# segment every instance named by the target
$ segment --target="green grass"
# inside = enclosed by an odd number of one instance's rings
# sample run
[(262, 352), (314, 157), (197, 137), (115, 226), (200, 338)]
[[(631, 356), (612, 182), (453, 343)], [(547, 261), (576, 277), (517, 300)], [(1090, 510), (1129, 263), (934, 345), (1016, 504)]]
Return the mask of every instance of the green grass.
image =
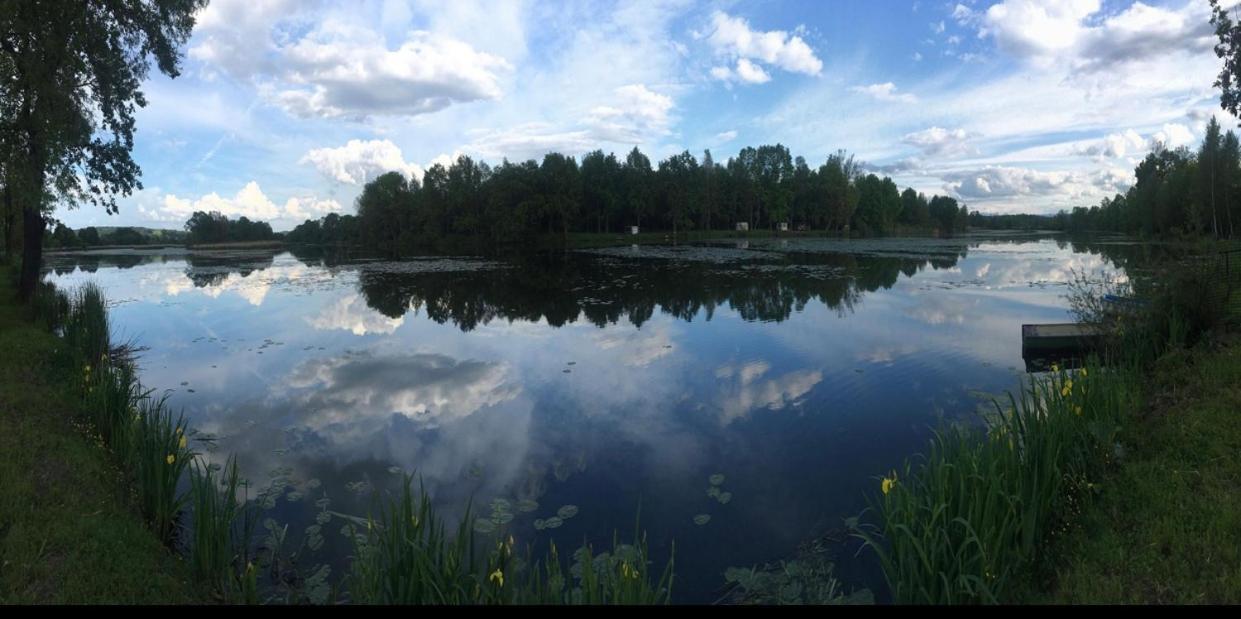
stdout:
[(185, 567), (144, 524), (130, 495), (131, 488), (94, 431), (79, 421), (80, 398), (70, 387), (74, 380), (56, 360), (59, 339), (26, 319), (26, 311), (15, 304), (11, 274), (0, 266), (0, 380), (0, 508), (0, 603), (186, 603), (198, 601)]
[(222, 599), (252, 604), (257, 602), (255, 588), (255, 569), (250, 549), (256, 517), (254, 506), (248, 499), (247, 485), (241, 479), (235, 458), (230, 457), (223, 468), (197, 461), (191, 471), (189, 546), (188, 557), (193, 574), (198, 582), (207, 583), (214, 595)]
[(1014, 585), (1024, 579), (1045, 559), (1044, 546), (1078, 510), (1081, 499), (1112, 461), (1119, 424), (1134, 405), (1135, 375), (1129, 371), (1091, 366), (1079, 372), (1058, 371), (1032, 379), (1019, 396), (1011, 398), (1007, 410), (998, 408), (987, 429), (953, 427), (937, 433), (924, 457), (907, 464), (901, 473), (892, 472), (879, 482), (882, 493), (874, 510), (879, 524), (863, 525), (859, 533), (878, 556), (895, 603), (931, 604), (995, 603), (1007, 600)]
[(1153, 403), (1135, 424), (1132, 445), (1119, 472), (1104, 481), (1099, 496), (1083, 514), (1074, 532), (1055, 547), (1061, 561), (1053, 581), (1044, 585), (1047, 592), (1031, 595), (1030, 600), (1060, 603), (1241, 603), (1241, 457), (1241, 343), (1234, 339), (1227, 346), (1214, 350), (1174, 353), (1163, 358), (1153, 371)]
[(468, 511), (457, 526), (450, 530), (436, 514), (429, 496), (407, 476), (399, 497), (379, 499), (377, 514), (358, 527), (349, 589), (354, 602), (378, 604), (591, 604), (668, 604), (673, 582), (673, 565), (671, 561), (658, 573), (649, 559), (645, 538), (635, 532), (634, 544), (624, 544), (615, 536), (611, 551), (598, 554), (587, 544), (575, 551), (567, 570), (554, 544), (545, 559), (534, 563), (515, 554), (512, 537), (479, 543)]

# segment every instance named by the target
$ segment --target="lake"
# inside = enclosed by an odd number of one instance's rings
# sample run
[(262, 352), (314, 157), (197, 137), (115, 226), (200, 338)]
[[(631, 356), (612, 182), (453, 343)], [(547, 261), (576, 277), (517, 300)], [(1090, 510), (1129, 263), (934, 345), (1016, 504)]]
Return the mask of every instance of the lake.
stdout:
[[(1148, 248), (1122, 242), (1076, 244), (1044, 236), (908, 240), (764, 239), (667, 246), (635, 246), (501, 258), (426, 257), (394, 261), (342, 256), (309, 249), (277, 252), (102, 251), (47, 256), (48, 279), (65, 288), (93, 279), (111, 300), (114, 339), (145, 346), (139, 360), (144, 385), (164, 393), (199, 432), (215, 437), (213, 462), (235, 452), (256, 496), (266, 487), (267, 518), (289, 529), (293, 545), (321, 511), (325, 544), (297, 555), (304, 568), (328, 564), (339, 579), (348, 551), (341, 514), (365, 515), (374, 494), (393, 488), (403, 472), (417, 472), (434, 499), (455, 521), (471, 500), (477, 517), (489, 519), (495, 498), (510, 501), (512, 521), (477, 525), (484, 535), (511, 535), (540, 555), (547, 539), (573, 549), (585, 538), (609, 548), (614, 530), (628, 537), (638, 516), (657, 560), (676, 547), (675, 601), (710, 602), (720, 596), (724, 569), (791, 558), (803, 544), (833, 532), (878, 494), (878, 478), (921, 449), (937, 423), (976, 422), (978, 409), (1022, 381), (1021, 323), (1072, 321), (1064, 294), (1073, 272), (1121, 273)], [(851, 582), (878, 587), (875, 571), (853, 557), (855, 543), (839, 556), (841, 575)]]

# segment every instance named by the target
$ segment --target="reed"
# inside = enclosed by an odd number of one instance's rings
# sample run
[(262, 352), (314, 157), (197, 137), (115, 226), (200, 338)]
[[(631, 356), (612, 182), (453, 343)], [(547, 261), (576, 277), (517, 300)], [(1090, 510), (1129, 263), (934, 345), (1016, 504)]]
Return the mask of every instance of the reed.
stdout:
[(190, 471), (189, 508), (188, 557), (192, 573), (198, 581), (209, 586), (215, 595), (226, 601), (255, 602), (255, 570), (249, 548), (256, 520), (256, 511), (248, 496), (248, 486), (241, 478), (235, 457), (230, 457), (222, 468), (196, 459)]
[(1010, 396), (1007, 410), (996, 404), (996, 413), (985, 428), (952, 428), (935, 433), (926, 455), (880, 480), (881, 497), (873, 507), (879, 524), (861, 528), (859, 534), (877, 554), (895, 602), (935, 604), (992, 603), (1003, 601), (1013, 582), (1039, 561), (1046, 541), (1065, 528), (1078, 511), (1082, 499), (1112, 462), (1121, 422), (1135, 404), (1136, 381), (1133, 371), (1090, 364), (1078, 372), (1056, 369), (1048, 375), (1032, 378), (1017, 396)]

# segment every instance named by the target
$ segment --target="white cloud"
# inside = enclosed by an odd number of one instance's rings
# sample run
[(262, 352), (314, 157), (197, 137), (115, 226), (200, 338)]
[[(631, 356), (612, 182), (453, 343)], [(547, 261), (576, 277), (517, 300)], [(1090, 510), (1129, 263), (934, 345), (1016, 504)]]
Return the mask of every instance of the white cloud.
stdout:
[(501, 76), (513, 68), (503, 57), (480, 51), (459, 39), (440, 32), (414, 31), (402, 34), (391, 47), (382, 32), (335, 16), (319, 14), (311, 21), (302, 13), (318, 9), (318, 3), (287, 2), (255, 3), (224, 0), (211, 3), (200, 18), (189, 55), (212, 70), (225, 72), (240, 81), (253, 84), (266, 99), (298, 117), (339, 117), (359, 119), (376, 115), (409, 116), (434, 112), (457, 103), (498, 99), (502, 95)]
[(1040, 64), (1066, 62), (1077, 72), (1092, 73), (1177, 52), (1200, 53), (1210, 50), (1214, 41), (1206, 3), (1188, 2), (1180, 9), (1169, 9), (1136, 2), (1121, 12), (1100, 18), (1101, 2), (1097, 0), (1007, 0), (990, 7), (980, 22), (979, 35), (993, 37), (1003, 50)]
[(544, 122), (525, 123), (506, 129), (479, 131), (473, 141), (462, 150), (487, 158), (509, 157), (519, 159), (536, 158), (553, 151), (574, 155), (584, 153), (607, 144), (629, 146), (647, 143), (669, 134), (673, 119), (674, 101), (670, 96), (656, 92), (642, 84), (628, 84), (612, 90), (608, 104), (595, 106), (580, 120), (576, 128), (566, 129)]
[(791, 72), (815, 76), (821, 74), (822, 62), (801, 36), (777, 30), (763, 32), (753, 30), (745, 19), (731, 16), (721, 11), (715, 11), (711, 17), (711, 32), (705, 37), (717, 55), (737, 60), (736, 70), (731, 70), (726, 67), (717, 67), (710, 73), (717, 79), (736, 79), (750, 83), (762, 83), (770, 80), (769, 74), (753, 61), (758, 61)]
[(892, 82), (880, 83), (863, 86), (852, 86), (849, 91), (869, 96), (878, 101), (908, 103), (916, 103), (917, 97), (908, 93), (897, 93), (897, 87)]
[(1169, 123), (1163, 125), (1162, 129), (1152, 136), (1152, 143), (1162, 143), (1165, 147), (1172, 148), (1183, 146), (1190, 146), (1196, 141), (1194, 135), (1188, 127), (1179, 123)]
[(361, 185), (373, 178), (391, 171), (397, 171), (410, 178), (420, 179), (423, 173), (423, 168), (417, 164), (404, 161), (401, 149), (389, 140), (350, 140), (343, 146), (335, 148), (317, 148), (306, 153), (298, 163), (310, 164), (323, 175), (338, 182), (353, 185)]
[(715, 135), (715, 141), (718, 143), (724, 143), (729, 142), (733, 140), (738, 136), (738, 132), (735, 130), (730, 130), (719, 133)]
[(946, 188), (960, 199), (982, 201), (1025, 196), (1065, 195), (1070, 197), (1086, 192), (1085, 181), (1077, 172), (1048, 172), (1025, 168), (1002, 166), (988, 166), (981, 169), (942, 173)]
[(927, 129), (907, 134), (903, 137), (902, 142), (920, 148), (926, 156), (936, 156), (947, 157), (972, 154), (977, 151), (967, 144), (967, 140), (970, 136), (966, 130), (960, 128), (949, 130), (937, 126), (933, 126)]
[(946, 30), (945, 22), (941, 20), (942, 21), (937, 22), (933, 22), (929, 24), (932, 31), (937, 34), (941, 34)]
[(434, 112), (456, 103), (499, 98), (502, 94), (497, 73), (512, 68), (503, 58), (475, 50), (463, 42), (435, 33), (415, 31), (395, 50), (388, 49), (382, 36), (376, 32), (327, 21), (302, 39), (283, 49), (283, 64), (287, 72), (279, 77), (281, 84), (274, 87), (275, 100), (290, 113), (300, 116), (363, 118), (372, 115), (414, 115)]
[(923, 58), (922, 54), (919, 52), (915, 51), (913, 55), (912, 54), (912, 59), (916, 62), (920, 62)]
[(737, 60), (736, 74), (739, 79), (747, 83), (758, 84), (764, 83), (771, 80), (770, 75), (760, 66), (753, 63), (745, 57)]
[(283, 207), (278, 206), (265, 195), (256, 181), (250, 181), (231, 197), (223, 197), (214, 192), (202, 196), (196, 199), (181, 198), (172, 194), (164, 194), (160, 215), (166, 219), (185, 221), (196, 211), (209, 212), (215, 211), (232, 218), (246, 217), (253, 220), (302, 219), (340, 211), (341, 207), (335, 200), (303, 199), (295, 197), (289, 198)]
[(313, 328), (320, 330), (345, 330), (359, 336), (370, 334), (391, 334), (404, 323), (404, 317), (390, 318), (368, 307), (361, 296), (356, 294), (343, 297), (325, 308), (317, 316), (305, 318)]
[(1132, 129), (1128, 129), (1123, 132), (1112, 133), (1103, 138), (1100, 143), (1091, 146), (1081, 151), (1085, 154), (1096, 157), (1115, 158), (1120, 158), (1145, 152), (1149, 146), (1148, 141)]

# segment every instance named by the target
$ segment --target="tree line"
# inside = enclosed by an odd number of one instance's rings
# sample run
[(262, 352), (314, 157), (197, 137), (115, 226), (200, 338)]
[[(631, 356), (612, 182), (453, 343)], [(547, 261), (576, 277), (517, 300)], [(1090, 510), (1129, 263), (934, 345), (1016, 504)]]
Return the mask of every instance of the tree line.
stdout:
[(453, 237), (472, 237), (490, 243), (523, 243), (547, 234), (565, 237), (573, 233), (624, 233), (633, 226), (642, 231), (680, 233), (691, 230), (734, 229), (739, 223), (751, 230), (813, 230), (887, 235), (905, 227), (952, 233), (965, 227), (968, 212), (952, 196), (927, 197), (910, 188), (901, 191), (890, 178), (865, 173), (853, 157), (840, 150), (815, 169), (780, 144), (745, 148), (721, 165), (707, 149), (700, 161), (687, 151), (653, 164), (636, 146), (623, 159), (596, 149), (580, 159), (553, 152), (540, 161), (508, 162), (493, 167), (463, 155), (447, 166), (433, 165), (419, 181), (391, 171), (366, 183), (356, 201), (356, 215), (332, 215), (302, 223), (287, 235), (291, 242), (358, 244), (397, 255)]
[(1110, 231), (1153, 236), (1212, 236), (1216, 238), (1233, 238), (1241, 224), (1241, 144), (1232, 129), (1221, 135), (1219, 123), (1212, 117), (1207, 124), (1203, 141), (1196, 151), (1184, 147), (1170, 149), (1158, 144), (1135, 168), (1136, 182), (1124, 193), (1105, 198), (1096, 206), (1075, 208), (1056, 214), (1055, 226), (1070, 231)]
[(276, 238), (269, 222), (253, 221), (244, 216), (236, 220), (230, 220), (227, 216), (215, 211), (207, 212), (195, 211), (184, 226), (187, 236), (187, 243), (194, 244), (259, 241), (271, 240)]

